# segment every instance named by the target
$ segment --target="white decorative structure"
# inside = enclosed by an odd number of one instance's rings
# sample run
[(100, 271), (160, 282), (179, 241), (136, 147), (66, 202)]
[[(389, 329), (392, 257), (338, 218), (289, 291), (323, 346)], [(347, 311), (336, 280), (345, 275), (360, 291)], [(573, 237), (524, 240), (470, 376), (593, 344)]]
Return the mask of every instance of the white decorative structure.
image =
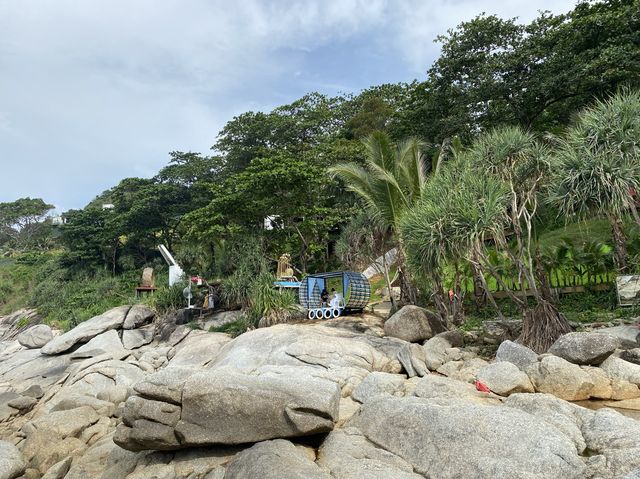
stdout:
[(165, 260), (169, 266), (169, 286), (173, 286), (174, 284), (179, 282), (183, 280), (184, 276), (184, 272), (180, 266), (177, 263), (171, 254), (168, 250), (164, 245), (159, 245), (158, 248), (162, 255)]
[(616, 286), (619, 306), (631, 306), (640, 304), (640, 275), (623, 275), (616, 277)]

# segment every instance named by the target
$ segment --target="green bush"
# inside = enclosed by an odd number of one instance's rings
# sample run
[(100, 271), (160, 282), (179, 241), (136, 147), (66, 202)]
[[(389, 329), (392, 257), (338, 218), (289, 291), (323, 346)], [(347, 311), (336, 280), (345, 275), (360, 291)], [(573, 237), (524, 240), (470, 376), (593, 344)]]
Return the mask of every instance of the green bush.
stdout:
[(209, 332), (219, 332), (226, 333), (232, 336), (232, 337), (236, 337), (245, 332), (251, 327), (251, 322), (246, 316), (242, 316), (237, 320), (218, 327), (210, 327)]

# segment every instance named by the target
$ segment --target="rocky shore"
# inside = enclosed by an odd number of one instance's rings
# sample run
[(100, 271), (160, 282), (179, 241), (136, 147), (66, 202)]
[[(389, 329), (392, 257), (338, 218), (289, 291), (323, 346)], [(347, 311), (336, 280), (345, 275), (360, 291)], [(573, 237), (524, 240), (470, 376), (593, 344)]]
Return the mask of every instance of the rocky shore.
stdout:
[(590, 410), (571, 402), (594, 399), (616, 408), (640, 409), (640, 345), (633, 326), (564, 335), (542, 356), (510, 340), (500, 343), (495, 358), (480, 357), (478, 346), (466, 344), (463, 333), (446, 330), (433, 315), (419, 308), (407, 307), (385, 322), (371, 314), (311, 324), (284, 324), (250, 331), (235, 338), (175, 324), (175, 317), (159, 318), (142, 306), (124, 306), (110, 310), (62, 334), (44, 325), (33, 325), (33, 313), (24, 312), (0, 319), (0, 479), (213, 479), (508, 478), (640, 478), (640, 422), (609, 408)]

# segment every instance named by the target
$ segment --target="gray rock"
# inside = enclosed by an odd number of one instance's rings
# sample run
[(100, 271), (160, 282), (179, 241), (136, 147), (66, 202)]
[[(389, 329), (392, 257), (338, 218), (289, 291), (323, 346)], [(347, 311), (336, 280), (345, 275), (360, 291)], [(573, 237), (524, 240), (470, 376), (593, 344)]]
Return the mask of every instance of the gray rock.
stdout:
[(71, 410), (87, 406), (93, 409), (99, 416), (108, 417), (112, 416), (115, 410), (115, 406), (112, 402), (101, 400), (95, 397), (83, 395), (68, 394), (57, 400), (55, 405), (51, 407), (50, 412)]
[(138, 304), (131, 307), (127, 314), (122, 327), (126, 330), (135, 329), (140, 327), (152, 321), (155, 316), (154, 312), (145, 306)]
[(503, 361), (492, 363), (481, 368), (477, 375), (477, 379), (483, 383), (495, 393), (505, 397), (517, 392), (533, 393), (534, 389), (528, 376), (512, 363)]
[(629, 362), (640, 365), (640, 348), (636, 348), (632, 349), (626, 350), (620, 354), (620, 358), (628, 362)]
[(50, 326), (43, 324), (39, 324), (29, 328), (18, 335), (16, 339), (23, 346), (30, 349), (41, 348), (51, 340), (54, 336)]
[(127, 398), (124, 408), (123, 421), (127, 426), (133, 427), (136, 420), (144, 419), (172, 427), (175, 427), (180, 418), (181, 410), (179, 406), (165, 402), (150, 400), (135, 396)]
[(26, 396), (31, 397), (37, 399), (39, 399), (44, 396), (44, 392), (41, 386), (37, 384), (33, 384), (35, 385), (30, 386), (19, 394), (23, 395), (21, 396)]
[(583, 370), (577, 365), (558, 357), (549, 355), (543, 358), (540, 362), (530, 366), (527, 372), (537, 392), (548, 393), (565, 400), (572, 401), (588, 399), (591, 391), (594, 385), (589, 374)]
[(413, 392), (415, 396), (426, 399), (459, 400), (469, 401), (480, 404), (489, 405), (495, 405), (500, 404), (500, 400), (494, 395), (477, 391), (475, 387), (469, 383), (441, 376), (431, 374), (425, 376), (418, 381)]
[(8, 402), (8, 406), (19, 410), (23, 414), (29, 411), (36, 405), (38, 401), (34, 398), (26, 396), (21, 396)]
[(552, 345), (548, 352), (564, 359), (572, 363), (582, 365), (597, 365), (601, 363), (615, 351), (619, 347), (620, 343), (618, 338), (609, 334), (605, 334), (589, 332), (572, 332), (563, 335)]
[(424, 344), (425, 360), (426, 365), (429, 370), (435, 371), (445, 363), (449, 361), (449, 358), (446, 351), (452, 347), (451, 343), (444, 337), (437, 336), (430, 339)]
[(142, 381), (135, 384), (134, 389), (140, 395), (147, 398), (179, 405), (181, 404), (183, 388), (186, 381), (191, 375), (196, 373), (196, 370), (176, 367), (174, 368), (167, 368), (145, 377)]
[(181, 419), (176, 427), (177, 434), (181, 436), (185, 444), (238, 444), (275, 438), (303, 436), (331, 431), (338, 418), (340, 391), (336, 384), (329, 381), (314, 379), (303, 375), (293, 378), (247, 376), (227, 371), (215, 371), (208, 373), (197, 373), (187, 380), (183, 391)]
[(10, 443), (5, 441), (0, 441), (0, 479), (14, 479), (23, 474), (27, 466), (27, 465), (17, 447)]
[(52, 355), (59, 354), (67, 351), (78, 343), (83, 343), (106, 331), (121, 328), (127, 314), (131, 306), (121, 306), (112, 309), (100, 315), (83, 322), (68, 332), (56, 337), (46, 344), (41, 350), (42, 354)]
[(269, 441), (261, 442), (237, 454), (229, 464), (223, 478), (227, 479), (330, 479), (330, 475), (322, 470), (298, 448), (288, 441), (280, 439)]
[(601, 454), (606, 457), (607, 471), (610, 477), (621, 477), (632, 472), (640, 467), (640, 422), (626, 417), (615, 411), (605, 408), (595, 412), (588, 421), (583, 422), (582, 432), (588, 448), (593, 453)]
[[(590, 375), (591, 380), (594, 385), (589, 394), (591, 398), (604, 399), (610, 399), (613, 393), (612, 382), (608, 375), (601, 368), (590, 366), (582, 366), (582, 369)], [(630, 387), (633, 386), (628, 383)]]
[(390, 317), (384, 324), (384, 329), (385, 335), (398, 338), (410, 342), (421, 342), (430, 338), (439, 333), (446, 331), (446, 328), (439, 317), (432, 312), (414, 305), (409, 305), (403, 307)]
[(73, 457), (69, 456), (56, 464), (47, 470), (46, 474), (41, 479), (63, 479), (69, 470)]
[(581, 432), (582, 426), (584, 421), (590, 418), (593, 412), (580, 407), (551, 395), (538, 393), (533, 394), (523, 393), (517, 393), (508, 397), (504, 402), (505, 406), (521, 410), (530, 414), (540, 421), (544, 422), (560, 431), (572, 440), (576, 448), (577, 454), (583, 454), (586, 448), (586, 444)]
[(534, 351), (527, 347), (509, 340), (501, 342), (496, 353), (496, 361), (504, 361), (509, 362), (517, 366), (522, 371), (526, 371), (529, 366), (538, 362), (538, 355)]
[(620, 347), (627, 349), (636, 348), (640, 346), (640, 329), (635, 325), (622, 325), (608, 328), (601, 328), (594, 330), (595, 333), (612, 335), (616, 337), (620, 340)]
[(114, 355), (125, 351), (117, 331), (112, 329), (94, 337), (74, 351), (72, 355), (74, 359), (78, 359), (88, 357), (93, 357), (104, 354), (109, 354)]
[[(196, 373), (186, 378), (180, 397), (172, 392), (179, 390), (173, 383), (167, 395), (167, 389), (157, 388), (158, 377), (174, 381), (174, 377), (155, 374), (153, 380), (156, 384), (151, 390), (151, 395), (168, 397), (172, 401), (180, 400), (182, 411), (179, 415), (180, 419), (175, 426), (171, 425), (177, 416), (176, 408), (163, 410), (163, 415), (153, 409), (163, 407), (152, 402), (131, 399), (125, 404), (124, 413), (125, 423), (119, 426), (114, 440), (123, 447), (131, 450), (154, 449), (174, 449), (183, 447), (216, 444), (239, 444), (281, 437), (295, 437), (330, 431), (338, 419), (340, 394), (338, 386), (330, 381), (314, 378), (305, 374), (293, 375), (249, 376), (227, 369)], [(149, 395), (150, 390), (137, 384), (136, 389)]]
[(523, 478), (576, 479), (585, 477), (585, 466), (572, 441), (556, 429), (536, 419), (528, 413), (511, 408), (474, 405), (467, 402), (426, 400), (417, 398), (385, 398), (365, 403), (348, 424), (358, 429), (373, 443), (402, 458), (414, 466), (414, 471), (427, 477), (456, 478), (519, 477)]
[(632, 471), (623, 478), (625, 479), (640, 479), (640, 468), (639, 468)]
[(346, 428), (345, 430), (333, 430), (324, 441), (318, 452), (318, 458), (317, 462), (319, 466), (329, 470), (332, 478), (341, 479), (420, 479), (424, 477), (413, 472), (413, 466), (397, 455), (377, 447), (367, 439), (355, 428)]
[(397, 357), (403, 368), (409, 377), (422, 376), (429, 373), (429, 371), (426, 365), (426, 358), (424, 348), (418, 344), (412, 343), (406, 343), (398, 352)]
[(86, 406), (69, 410), (49, 412), (48, 414), (38, 417), (29, 424), (36, 430), (40, 432), (46, 431), (50, 435), (54, 435), (61, 439), (69, 437), (77, 437), (81, 431), (96, 423), (100, 418), (94, 409)]
[(634, 364), (614, 356), (609, 356), (600, 366), (601, 369), (606, 372), (609, 377), (614, 380), (617, 379), (626, 381), (637, 386), (640, 386), (640, 365)]
[(150, 325), (144, 326), (138, 329), (125, 329), (122, 334), (122, 343), (125, 349), (135, 349), (152, 342), (155, 331), (155, 325), (151, 324)]
[(363, 403), (378, 397), (388, 395), (393, 396), (399, 393), (402, 394), (406, 377), (402, 375), (379, 372), (372, 372), (356, 387), (352, 394), (352, 398), (358, 402)]
[(231, 338), (227, 334), (217, 333), (211, 333), (203, 331), (191, 331), (193, 332), (176, 346), (176, 353), (169, 363), (169, 367), (205, 367), (215, 359), (223, 346), (230, 342)]

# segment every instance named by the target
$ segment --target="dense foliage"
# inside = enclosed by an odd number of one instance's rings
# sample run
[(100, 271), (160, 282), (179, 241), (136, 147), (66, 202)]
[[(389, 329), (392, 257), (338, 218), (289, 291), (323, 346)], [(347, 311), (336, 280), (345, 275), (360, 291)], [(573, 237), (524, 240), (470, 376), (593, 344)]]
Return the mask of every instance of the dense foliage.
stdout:
[[(268, 112), (246, 112), (230, 120), (215, 138), (211, 154), (171, 151), (169, 163), (152, 178), (126, 178), (81, 209), (64, 212), (62, 226), (44, 218), (52, 206), (37, 198), (0, 204), (0, 249), (5, 256), (50, 251), (45, 272), (30, 279), (38, 298), (52, 298), (58, 289), (56, 308), (69, 316), (79, 285), (93, 283), (126, 297), (145, 265), (165, 274), (156, 246), (161, 243), (170, 248), (187, 272), (222, 281), (221, 299), (228, 307), (244, 307), (250, 324), (276, 309), (288, 311), (292, 300), (271, 296), (265, 289), (280, 254), (290, 253), (295, 274), (345, 267), (362, 269), (391, 248), (398, 248), (398, 266), (384, 265), (385, 282), (391, 287), (396, 274), (405, 300), (432, 302), (443, 316), (463, 321), (463, 295), (474, 291), (477, 308), (505, 311), (488, 292), (501, 290), (524, 316), (555, 334), (566, 326), (550, 288), (607, 283), (616, 271), (635, 271), (640, 250), (635, 224), (640, 225), (636, 207), (639, 171), (640, 99), (636, 90), (640, 85), (640, 0), (581, 1), (566, 15), (541, 14), (528, 24), (481, 14), (438, 37), (442, 51), (422, 81), (375, 86), (358, 93), (332, 97), (315, 92)], [(179, 304), (179, 289), (163, 289), (155, 301), (160, 308)], [(589, 226), (604, 221), (612, 230), (590, 238)], [(560, 232), (589, 218), (576, 236)], [(39, 299), (37, 305), (50, 314), (54, 311)], [(534, 302), (524, 300), (526, 289), (533, 294)], [(64, 281), (77, 287), (67, 292)]]

